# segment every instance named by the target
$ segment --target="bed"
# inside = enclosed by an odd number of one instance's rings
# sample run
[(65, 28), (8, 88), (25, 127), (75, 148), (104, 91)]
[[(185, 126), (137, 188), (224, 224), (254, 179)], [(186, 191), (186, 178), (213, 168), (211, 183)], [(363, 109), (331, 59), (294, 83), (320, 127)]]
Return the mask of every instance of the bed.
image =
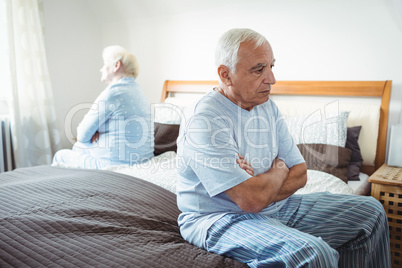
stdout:
[[(46, 166), (23, 168), (0, 174), (0, 267), (60, 266), (133, 267), (245, 267), (245, 265), (226, 257), (211, 253), (190, 244), (182, 239), (176, 222), (179, 212), (176, 205), (175, 186), (176, 156), (175, 149), (180, 120), (185, 119), (185, 111), (198, 98), (217, 85), (217, 81), (166, 81), (162, 91), (162, 102), (155, 105), (155, 157), (147, 162), (131, 166), (117, 166), (99, 170), (85, 170), (72, 167)], [(300, 120), (300, 110), (288, 100), (280, 100), (281, 95), (295, 96), (297, 103), (300, 95), (326, 95), (331, 97), (350, 96), (360, 102), (363, 96), (377, 99), (378, 103), (373, 104), (368, 110), (378, 110), (370, 119), (376, 127), (374, 131), (363, 126), (357, 140), (363, 159), (359, 174), (369, 175), (384, 163), (387, 131), (388, 107), (392, 81), (337, 82), (325, 81), (280, 81), (273, 87), (272, 96), (289, 122)], [(316, 163), (311, 158), (308, 183), (299, 193), (304, 194), (316, 191), (330, 191), (335, 193), (358, 194), (347, 182), (332, 174), (331, 167), (342, 169), (343, 175), (350, 162), (351, 148), (347, 163), (340, 164), (342, 158), (338, 151), (348, 151), (344, 147), (325, 143), (324, 148), (318, 148), (316, 141), (307, 140), (299, 147), (307, 153), (318, 153), (322, 156), (336, 155), (337, 161), (330, 159), (325, 163)], [(352, 128), (368, 121), (359, 111), (353, 120), (352, 111), (348, 108), (347, 124)], [(365, 151), (364, 130), (370, 134), (368, 140), (375, 152)], [(302, 116), (314, 119), (316, 108)], [(334, 123), (330, 121), (320, 124), (319, 120), (314, 122), (322, 127)], [(323, 166), (330, 169), (329, 173), (319, 170)], [(369, 184), (363, 180), (362, 185)], [(305, 135), (299, 135), (303, 140)], [(286, 110), (290, 105), (292, 109)]]

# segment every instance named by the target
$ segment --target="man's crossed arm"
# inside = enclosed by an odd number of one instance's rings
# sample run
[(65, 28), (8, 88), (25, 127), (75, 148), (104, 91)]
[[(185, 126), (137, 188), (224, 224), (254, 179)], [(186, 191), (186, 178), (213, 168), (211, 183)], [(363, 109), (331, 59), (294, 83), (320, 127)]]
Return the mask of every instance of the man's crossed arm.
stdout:
[(255, 176), (251, 165), (240, 155), (237, 162), (249, 175), (254, 176), (245, 181), (226, 191), (225, 192), (243, 211), (253, 213), (259, 212), (270, 204), (284, 199), (290, 196), (305, 185), (307, 181), (307, 171), (306, 164), (302, 163), (294, 166), (289, 169), (283, 161), (276, 158), (273, 162), (272, 167), (266, 172)]

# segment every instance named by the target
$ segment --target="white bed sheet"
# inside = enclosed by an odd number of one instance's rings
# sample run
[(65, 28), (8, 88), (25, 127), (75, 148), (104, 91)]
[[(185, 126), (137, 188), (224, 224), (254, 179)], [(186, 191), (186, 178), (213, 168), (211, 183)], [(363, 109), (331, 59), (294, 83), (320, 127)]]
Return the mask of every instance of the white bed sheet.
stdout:
[(369, 175), (368, 175), (364, 173), (360, 173), (359, 176), (359, 181), (348, 181), (348, 186), (353, 189), (354, 193), (354, 194), (361, 195), (369, 195), (370, 193), (371, 188), (371, 184), (372, 183), (368, 182)]
[(113, 166), (105, 168), (104, 170), (108, 170), (136, 177), (155, 184), (172, 192), (176, 193), (177, 174), (176, 153), (173, 151), (169, 151), (155, 157), (145, 163), (132, 165), (133, 166), (125, 165)]

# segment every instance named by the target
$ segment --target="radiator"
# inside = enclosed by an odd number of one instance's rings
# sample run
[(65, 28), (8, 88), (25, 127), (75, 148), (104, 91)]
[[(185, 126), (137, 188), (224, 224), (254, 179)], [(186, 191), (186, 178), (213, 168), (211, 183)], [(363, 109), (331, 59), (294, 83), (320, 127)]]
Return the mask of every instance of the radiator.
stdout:
[(13, 159), (12, 148), (10, 130), (10, 123), (8, 118), (6, 117), (0, 117), (0, 172), (2, 172), (9, 171), (13, 169)]

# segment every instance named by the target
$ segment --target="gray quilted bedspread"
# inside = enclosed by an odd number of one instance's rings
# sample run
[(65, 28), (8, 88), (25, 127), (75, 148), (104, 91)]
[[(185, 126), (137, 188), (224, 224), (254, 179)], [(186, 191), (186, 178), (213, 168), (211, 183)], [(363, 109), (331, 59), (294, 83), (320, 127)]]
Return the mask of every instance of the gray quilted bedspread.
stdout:
[(245, 265), (228, 258), (207, 252), (188, 243), (181, 238), (177, 224), (178, 211), (176, 204), (176, 195), (154, 184), (129, 176), (113, 172), (93, 170), (65, 169), (47, 166), (31, 167), (0, 174), (0, 267), (240, 267)]

